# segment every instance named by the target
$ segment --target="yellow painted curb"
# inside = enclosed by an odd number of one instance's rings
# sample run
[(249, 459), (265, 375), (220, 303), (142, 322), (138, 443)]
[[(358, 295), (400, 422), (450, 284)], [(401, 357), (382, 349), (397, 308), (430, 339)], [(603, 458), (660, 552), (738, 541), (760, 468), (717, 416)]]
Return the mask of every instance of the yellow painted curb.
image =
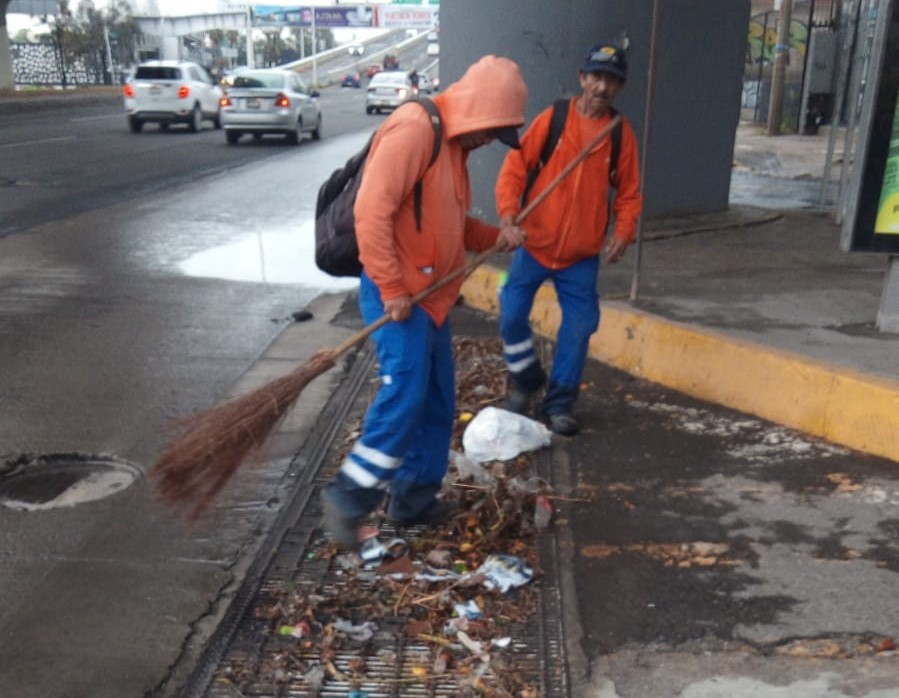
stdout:
[[(604, 301), (600, 329), (591, 339), (589, 356), (614, 367), (699, 398), (749, 413), (839, 444), (899, 462), (899, 382), (887, 378), (860, 373), (791, 353), (671, 321), (634, 309), (624, 303)], [(489, 313), (498, 313), (497, 287), (502, 272), (490, 267), (480, 267), (471, 274), (461, 290), (466, 304)], [(537, 293), (531, 318), (535, 333), (554, 338), (561, 318), (553, 290), (546, 285)]]

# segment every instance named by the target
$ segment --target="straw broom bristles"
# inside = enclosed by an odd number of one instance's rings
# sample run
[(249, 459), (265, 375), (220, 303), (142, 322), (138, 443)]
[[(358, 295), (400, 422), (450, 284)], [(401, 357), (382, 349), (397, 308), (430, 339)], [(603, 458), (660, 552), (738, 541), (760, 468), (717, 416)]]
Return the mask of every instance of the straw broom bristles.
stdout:
[[(176, 422), (182, 434), (172, 441), (151, 469), (151, 475), (156, 481), (157, 493), (163, 501), (173, 505), (191, 505), (187, 519), (196, 521), (243, 463), (258, 457), (266, 440), (296, 401), (308, 383), (334, 366), (337, 358), (392, 319), (386, 314), (344, 341), (337, 348), (320, 350), (298, 369), (249, 393)], [(540, 202), (606, 137), (622, 117), (616, 115), (595, 137), (516, 217), (515, 223), (519, 225)], [(416, 304), (461, 275), (467, 275), (498, 250), (494, 247), (478, 254), (466, 265), (457, 269), (411, 298), (412, 303)]]
[(314, 379), (335, 365), (335, 351), (326, 349), (316, 353), (303, 366), (244, 395), (177, 422), (182, 434), (173, 441), (151, 469), (160, 498), (171, 505), (190, 505), (188, 520), (195, 520), (202, 514), (240, 466), (258, 454), (267, 438), (286, 415), (303, 390)]

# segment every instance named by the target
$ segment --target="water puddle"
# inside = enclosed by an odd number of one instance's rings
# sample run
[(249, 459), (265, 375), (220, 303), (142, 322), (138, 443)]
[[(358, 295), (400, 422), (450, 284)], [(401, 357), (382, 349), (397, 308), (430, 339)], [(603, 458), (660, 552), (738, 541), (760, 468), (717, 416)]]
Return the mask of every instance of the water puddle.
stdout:
[(247, 282), (278, 284), (297, 284), (316, 288), (328, 292), (347, 290), (358, 287), (358, 278), (333, 278), (316, 268), (314, 258), (314, 220), (309, 220), (298, 226), (294, 223), (282, 230), (267, 230), (246, 236), (238, 241), (199, 252), (181, 263), (178, 268), (189, 276)]

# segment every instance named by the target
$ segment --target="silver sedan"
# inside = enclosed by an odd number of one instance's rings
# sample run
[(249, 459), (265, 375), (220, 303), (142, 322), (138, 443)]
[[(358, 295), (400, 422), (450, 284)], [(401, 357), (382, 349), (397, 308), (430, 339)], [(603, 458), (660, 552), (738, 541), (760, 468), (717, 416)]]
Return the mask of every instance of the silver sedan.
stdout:
[(252, 134), (257, 140), (265, 134), (284, 134), (289, 142), (297, 144), (306, 133), (316, 140), (321, 138), (322, 118), (317, 100), (319, 92), (308, 89), (298, 74), (290, 70), (280, 69), (254, 69), (243, 71), (235, 75), (233, 84), (221, 99), (221, 120), (228, 144), (236, 144), (243, 134)]

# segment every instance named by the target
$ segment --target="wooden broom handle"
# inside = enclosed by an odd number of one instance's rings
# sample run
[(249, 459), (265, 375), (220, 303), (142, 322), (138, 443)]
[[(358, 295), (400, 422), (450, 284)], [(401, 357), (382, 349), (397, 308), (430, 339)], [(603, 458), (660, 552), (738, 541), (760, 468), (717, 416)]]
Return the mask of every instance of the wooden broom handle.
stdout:
[[(520, 225), (527, 217), (565, 177), (569, 175), (612, 130), (621, 120), (620, 114), (616, 114), (610, 121), (594, 138), (515, 218), (514, 225)], [(412, 305), (417, 304), (453, 280), (462, 275), (468, 275), (491, 255), (499, 251), (498, 246), (494, 246), (477, 254), (465, 265), (456, 269), (438, 281), (411, 297)], [(386, 314), (352, 335), (332, 350), (332, 358), (335, 359), (370, 335), (391, 320), (390, 314)]]

